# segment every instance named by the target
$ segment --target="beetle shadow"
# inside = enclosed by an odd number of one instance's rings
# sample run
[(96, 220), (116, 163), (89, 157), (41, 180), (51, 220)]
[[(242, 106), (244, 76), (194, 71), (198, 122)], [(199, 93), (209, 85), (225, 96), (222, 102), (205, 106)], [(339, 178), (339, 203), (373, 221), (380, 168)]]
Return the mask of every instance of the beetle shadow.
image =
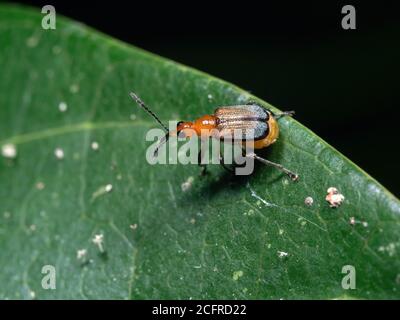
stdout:
[[(238, 193), (251, 182), (252, 179), (257, 179), (265, 169), (271, 172), (276, 169), (270, 166), (264, 164), (254, 159), (254, 169), (252, 173), (248, 175), (236, 175), (223, 169), (221, 165), (222, 174), (216, 171), (210, 172), (204, 177), (204, 182), (199, 190), (201, 197), (207, 199), (211, 199), (217, 195), (222, 191), (227, 190), (228, 187), (232, 192), (232, 194)], [(265, 184), (267, 185), (280, 180), (286, 175), (284, 173), (280, 174), (276, 177), (269, 179), (271, 175), (267, 172)], [(268, 159), (268, 155), (270, 154), (270, 150), (263, 150), (256, 153), (261, 157)], [(195, 200), (199, 200), (199, 194), (197, 193), (188, 193), (187, 196), (191, 197)], [(219, 175), (216, 179), (214, 175)]]

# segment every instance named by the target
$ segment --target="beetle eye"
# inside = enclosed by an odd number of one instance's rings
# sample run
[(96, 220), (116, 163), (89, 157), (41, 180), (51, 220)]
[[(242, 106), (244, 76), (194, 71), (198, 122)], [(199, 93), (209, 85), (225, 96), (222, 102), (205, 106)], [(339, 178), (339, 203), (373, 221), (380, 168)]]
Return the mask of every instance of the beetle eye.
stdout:
[(179, 121), (177, 124), (177, 133), (178, 137), (181, 137), (182, 135), (182, 130), (178, 130), (178, 129), (180, 126), (181, 125), (185, 122), (183, 121)]

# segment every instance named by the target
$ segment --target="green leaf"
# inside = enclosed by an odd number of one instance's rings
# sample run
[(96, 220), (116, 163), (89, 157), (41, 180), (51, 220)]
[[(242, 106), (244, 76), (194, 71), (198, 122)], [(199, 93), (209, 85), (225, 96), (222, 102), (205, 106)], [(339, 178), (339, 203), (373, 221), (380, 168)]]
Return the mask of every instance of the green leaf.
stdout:
[[(189, 120), (211, 113), (217, 105), (231, 105), (258, 99), (231, 84), (117, 41), (70, 20), (57, 16), (57, 30), (42, 30), (40, 10), (2, 5), (0, 9), (0, 145), (15, 144), (18, 153), (15, 159), (0, 158), (0, 298), (83, 298), (87, 299), (210, 298), (256, 299), (281, 298), (400, 298), (399, 201), (362, 170), (293, 119), (280, 119), (281, 134), (279, 141), (261, 155), (282, 164), (300, 174), (300, 181), (293, 183), (275, 169), (259, 165), (252, 176), (236, 178), (214, 164), (208, 177), (200, 177), (197, 165), (149, 165), (144, 157), (150, 142), (144, 141), (147, 129), (159, 127), (146, 113), (135, 105), (128, 94), (133, 89), (165, 121), (172, 119)], [(356, 269), (356, 290), (342, 289), (342, 267), (350, 264)], [(50, 264), (56, 269), (56, 290), (42, 288), (42, 267)], [(346, 197), (340, 208), (332, 209), (325, 200), (328, 187), (336, 187)], [(92, 239), (103, 234), (103, 254)], [(54, 154), (56, 147), (64, 151), (64, 159), (58, 159)], [(312, 206), (305, 205), (304, 200), (309, 196), (315, 200)], [(77, 258), (77, 250), (86, 250), (86, 256)], [(182, 188), (184, 181), (192, 181), (188, 189)], [(59, 110), (60, 103), (68, 108), (64, 113)], [(98, 151), (92, 148), (93, 141), (98, 143)], [(353, 226), (349, 223), (351, 216), (357, 221)], [(257, 101), (275, 110), (267, 102)]]

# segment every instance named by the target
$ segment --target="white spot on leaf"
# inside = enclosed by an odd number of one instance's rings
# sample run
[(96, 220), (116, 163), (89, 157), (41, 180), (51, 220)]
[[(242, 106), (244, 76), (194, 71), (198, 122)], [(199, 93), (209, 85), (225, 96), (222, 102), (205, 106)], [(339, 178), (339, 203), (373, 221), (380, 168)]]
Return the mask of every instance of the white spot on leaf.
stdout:
[(328, 202), (331, 208), (336, 208), (340, 206), (344, 200), (346, 198), (334, 187), (330, 187), (327, 191), (326, 201)]
[(278, 252), (278, 257), (283, 258), (288, 256), (288, 253), (283, 251), (278, 251), (277, 254)]
[(9, 143), (2, 146), (2, 156), (6, 158), (12, 159), (16, 158), (17, 154), (17, 150), (16, 145), (12, 144), (13, 143)]
[(103, 244), (104, 236), (103, 234), (96, 234), (92, 240), (93, 243), (99, 248), (100, 252), (104, 252)]
[(305, 205), (310, 206), (312, 206), (314, 201), (312, 197), (308, 196), (309, 197), (306, 197), (304, 201)]
[(54, 152), (55, 157), (60, 160), (64, 159), (64, 153), (63, 149), (59, 148), (56, 148)]
[(85, 249), (79, 249), (81, 250), (77, 250), (77, 254), (76, 256), (78, 260), (83, 260), (85, 259), (87, 254), (87, 250)]
[(130, 227), (132, 230), (136, 230), (137, 228), (137, 224), (135, 223), (136, 224), (131, 224)]
[(58, 107), (60, 112), (66, 112), (68, 108), (68, 106), (66, 102), (62, 101), (63, 102), (60, 102)]
[(112, 184), (108, 184), (103, 186), (102, 186), (97, 189), (92, 195), (92, 197), (91, 201), (93, 201), (97, 198), (107, 193), (110, 193), (113, 189), (113, 188)]
[(99, 148), (99, 146), (98, 142), (95, 141), (91, 143), (91, 147), (93, 151), (94, 149), (96, 152)]
[(45, 184), (42, 182), (37, 182), (35, 186), (37, 188), (35, 189), (42, 190), (45, 188)]
[(243, 271), (241, 270), (237, 271), (236, 270), (233, 274), (232, 278), (235, 282), (236, 281), (243, 276)]
[(186, 181), (181, 184), (181, 190), (184, 192), (188, 191), (192, 186), (194, 179), (191, 175)]

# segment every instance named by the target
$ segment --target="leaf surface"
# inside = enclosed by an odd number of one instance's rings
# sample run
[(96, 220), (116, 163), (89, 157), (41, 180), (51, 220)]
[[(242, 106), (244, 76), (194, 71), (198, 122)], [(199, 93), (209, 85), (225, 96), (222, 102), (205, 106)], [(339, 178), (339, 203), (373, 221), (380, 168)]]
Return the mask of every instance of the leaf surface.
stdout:
[[(363, 171), (294, 119), (280, 119), (281, 137), (262, 156), (282, 164), (300, 174), (300, 181), (293, 183), (275, 169), (258, 165), (254, 174), (248, 177), (233, 177), (218, 166), (212, 166), (210, 176), (202, 178), (196, 165), (149, 165), (144, 155), (150, 143), (145, 141), (147, 129), (158, 127), (147, 114), (133, 103), (128, 94), (132, 89), (164, 120), (192, 120), (202, 115), (212, 113), (216, 106), (238, 104), (255, 100), (276, 111), (273, 107), (231, 84), (117, 41), (70, 20), (57, 16), (57, 30), (42, 30), (40, 10), (2, 5), (0, 11), (0, 144), (13, 143), (19, 152), (15, 159), (0, 158), (0, 298), (146, 299), (169, 298), (191, 299), (368, 298), (399, 298), (400, 283), (399, 201)], [(42, 267), (50, 264), (56, 269), (56, 290), (42, 289)], [(356, 290), (342, 289), (342, 267), (350, 264), (356, 269)], [(344, 203), (337, 209), (331, 209), (325, 199), (327, 188), (334, 186), (346, 197)], [(103, 234), (103, 254), (92, 240), (98, 234)], [(56, 148), (63, 149), (64, 159), (58, 159), (54, 154)], [(309, 195), (314, 201), (312, 206), (305, 205), (304, 201)], [(77, 250), (86, 250), (84, 257), (77, 258)], [(66, 112), (60, 112), (60, 105), (67, 106)], [(97, 142), (99, 149), (94, 151), (92, 143)], [(189, 188), (181, 187), (189, 180)], [(105, 191), (110, 183), (112, 191)], [(356, 224), (349, 224), (353, 216)]]

